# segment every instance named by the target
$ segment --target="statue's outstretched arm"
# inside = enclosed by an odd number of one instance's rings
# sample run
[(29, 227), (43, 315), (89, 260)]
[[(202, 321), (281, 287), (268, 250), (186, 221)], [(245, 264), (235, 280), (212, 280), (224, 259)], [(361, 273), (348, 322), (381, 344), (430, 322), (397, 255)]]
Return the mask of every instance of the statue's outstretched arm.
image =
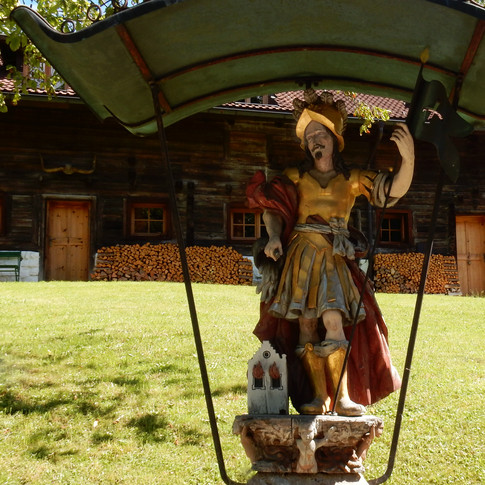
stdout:
[(400, 198), (406, 194), (411, 184), (414, 170), (414, 141), (407, 125), (403, 124), (397, 126), (390, 139), (395, 142), (402, 157), (401, 167), (394, 177), (390, 195), (391, 197)]

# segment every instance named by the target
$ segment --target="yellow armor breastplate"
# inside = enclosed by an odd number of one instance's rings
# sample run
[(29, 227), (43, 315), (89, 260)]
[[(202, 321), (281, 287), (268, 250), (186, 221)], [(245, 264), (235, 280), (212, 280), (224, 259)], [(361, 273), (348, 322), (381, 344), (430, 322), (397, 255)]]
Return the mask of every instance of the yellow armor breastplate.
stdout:
[(298, 223), (306, 223), (308, 216), (317, 215), (328, 221), (333, 217), (338, 218), (343, 218), (347, 224), (351, 210), (354, 204), (359, 183), (352, 180), (346, 180), (344, 176), (340, 174), (330, 180), (326, 188), (322, 188), (318, 182), (310, 174), (306, 173), (302, 177), (298, 179), (297, 184), (300, 200), (298, 212)]

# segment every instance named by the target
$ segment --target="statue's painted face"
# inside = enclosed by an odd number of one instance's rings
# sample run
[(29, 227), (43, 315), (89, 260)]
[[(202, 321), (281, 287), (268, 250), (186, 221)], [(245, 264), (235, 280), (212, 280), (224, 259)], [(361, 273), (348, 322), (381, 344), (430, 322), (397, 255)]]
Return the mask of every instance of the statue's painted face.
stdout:
[(305, 138), (307, 146), (313, 158), (317, 161), (324, 157), (332, 157), (333, 151), (333, 137), (327, 128), (321, 124), (315, 121), (311, 121), (308, 125), (305, 131)]

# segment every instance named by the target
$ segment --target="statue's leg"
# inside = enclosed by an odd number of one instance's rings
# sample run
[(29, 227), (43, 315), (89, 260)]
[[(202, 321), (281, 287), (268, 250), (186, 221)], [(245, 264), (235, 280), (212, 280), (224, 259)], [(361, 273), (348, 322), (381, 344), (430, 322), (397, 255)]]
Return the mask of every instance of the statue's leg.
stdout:
[(301, 414), (316, 415), (324, 414), (329, 411), (330, 399), (327, 391), (327, 387), (325, 367), (326, 363), (325, 358), (317, 354), (316, 350), (313, 344), (309, 342), (302, 349), (300, 346), (297, 352), (302, 362), (303, 366), (311, 384), (314, 396), (311, 402), (304, 404), (300, 407)]
[[(335, 412), (339, 415), (348, 416), (362, 416), (365, 412), (365, 408), (363, 405), (353, 402), (349, 397), (347, 373), (347, 369), (345, 367), (339, 392), (336, 398)], [(335, 392), (338, 385), (345, 358), (346, 350), (346, 346), (342, 346), (327, 357), (327, 369), (332, 386)]]
[(349, 416), (360, 416), (365, 414), (365, 407), (352, 401), (349, 396), (347, 373), (347, 368), (343, 369), (346, 351), (348, 344), (343, 329), (342, 314), (337, 310), (327, 310), (322, 315), (325, 328), (326, 328), (326, 339), (321, 345), (330, 348), (335, 348), (326, 358), (327, 374), (334, 391), (337, 389), (340, 376), (343, 370), (343, 376), (338, 395), (336, 397), (335, 412), (340, 415)]
[(310, 381), (313, 392), (313, 400), (309, 403), (299, 407), (302, 414), (309, 414), (314, 415), (325, 414), (328, 410), (330, 399), (328, 395), (325, 368), (325, 360), (316, 352), (314, 346), (320, 342), (320, 338), (318, 332), (318, 321), (316, 318), (308, 319), (310, 318), (299, 317), (299, 345), (297, 349), (297, 354), (301, 360), (306, 373)]
[(326, 340), (332, 340), (337, 341), (346, 340), (346, 338), (343, 330), (343, 326), (342, 313), (338, 310), (334, 309), (330, 309), (323, 312), (322, 317), (323, 321), (326, 331)]
[(299, 345), (303, 347), (308, 343), (316, 344), (320, 342), (318, 331), (318, 318), (305, 318), (301, 316), (299, 318)]

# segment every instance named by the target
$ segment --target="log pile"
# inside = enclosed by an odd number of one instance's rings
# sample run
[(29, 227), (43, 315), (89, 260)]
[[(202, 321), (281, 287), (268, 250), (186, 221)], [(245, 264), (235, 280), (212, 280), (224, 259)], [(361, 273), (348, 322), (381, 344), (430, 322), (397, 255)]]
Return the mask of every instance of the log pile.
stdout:
[[(404, 253), (400, 254), (376, 254), (374, 260), (374, 282), (376, 291), (387, 293), (417, 293), (419, 288), (421, 274), (424, 258), (424, 254), (420, 253)], [(432, 294), (446, 294), (459, 291), (459, 286), (457, 272), (456, 261), (454, 256), (432, 255), (429, 266), (427, 279), (425, 287), (425, 293)]]
[[(91, 280), (112, 281), (164, 281), (183, 282), (183, 277), (178, 246), (170, 243), (155, 245), (149, 243), (142, 245), (119, 245), (100, 248), (97, 253), (95, 269), (91, 275)], [(187, 260), (192, 282), (240, 285), (252, 285), (252, 263), (231, 247), (207, 247), (193, 246), (186, 249)]]

